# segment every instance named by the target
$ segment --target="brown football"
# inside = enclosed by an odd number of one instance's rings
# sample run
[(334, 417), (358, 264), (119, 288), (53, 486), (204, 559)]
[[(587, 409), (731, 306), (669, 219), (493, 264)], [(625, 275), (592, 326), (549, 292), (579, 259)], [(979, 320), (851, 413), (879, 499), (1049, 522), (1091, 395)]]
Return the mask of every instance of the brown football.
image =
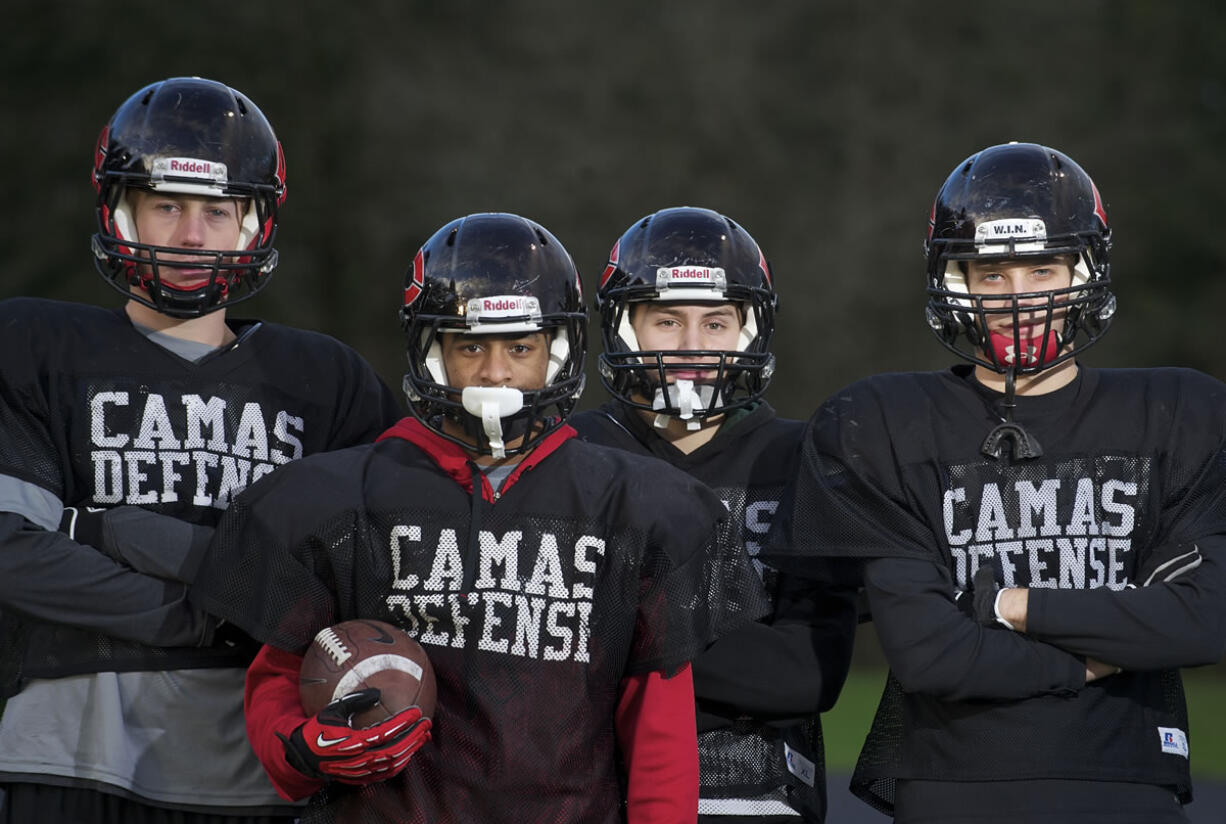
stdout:
[(419, 705), (424, 717), (432, 717), (436, 703), (436, 681), (429, 658), (420, 644), (400, 628), (382, 621), (358, 619), (343, 622), (319, 631), (305, 653), (299, 675), (300, 697), (307, 715), (314, 715), (330, 702), (347, 694), (371, 687), (379, 688), (381, 694), (379, 704), (355, 716), (352, 724), (357, 729), (378, 723), (410, 706)]

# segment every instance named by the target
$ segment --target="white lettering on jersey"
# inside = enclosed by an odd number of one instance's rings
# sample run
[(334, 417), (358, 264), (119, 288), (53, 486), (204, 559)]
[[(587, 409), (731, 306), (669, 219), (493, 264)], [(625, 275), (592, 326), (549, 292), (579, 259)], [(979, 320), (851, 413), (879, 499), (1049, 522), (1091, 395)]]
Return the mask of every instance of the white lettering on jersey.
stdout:
[(782, 490), (778, 488), (755, 487), (748, 489), (744, 487), (715, 488), (731, 517), (731, 523), (739, 526), (738, 534), (759, 578), (767, 578), (767, 568), (758, 558), (761, 551), (762, 541), (766, 539), (779, 504), (778, 496)]
[(191, 501), (192, 505), (225, 508), (240, 491), (278, 466), (303, 457), (304, 418), (282, 410), (271, 414), (258, 403), (248, 402), (236, 409), (220, 397), (204, 398), (196, 394), (175, 395), (151, 392), (106, 391), (95, 394), (89, 401), (91, 460), (94, 471), (94, 492), (91, 503), (147, 505)]
[(943, 508), (944, 522), (947, 536), (951, 546), (963, 546), (971, 540), (972, 534), (970, 528), (954, 531), (954, 518), (955, 504), (965, 502), (965, 489), (961, 488), (945, 490)]
[[(468, 642), (470, 625), (478, 650), (546, 661), (588, 661), (590, 624), (597, 560), (606, 551), (603, 538), (583, 534), (566, 541), (550, 531), (526, 537), (523, 531), (511, 530), (500, 537), (484, 529), (478, 533), (478, 555), (472, 591), (463, 593), (464, 565), (456, 529), (439, 528), (432, 547), (424, 526), (402, 523), (391, 528), (389, 546), (393, 578), (386, 603), (393, 612), (404, 615), (420, 643), (461, 648)], [(518, 572), (527, 568), (531, 558), (531, 573), (523, 579)], [(424, 578), (409, 568), (430, 571)]]
[(127, 435), (107, 435), (106, 421), (106, 406), (128, 406), (128, 392), (99, 392), (90, 400), (91, 422), (91, 442), (93, 446), (119, 448), (125, 447), (129, 439)]
[(1104, 587), (1119, 591), (1129, 584), (1133, 533), (1137, 520), (1139, 485), (1134, 481), (1081, 477), (1063, 480), (1050, 477), (1037, 482), (1024, 480), (1008, 484), (986, 481), (973, 495), (962, 485), (945, 490), (943, 498), (943, 520), (958, 588), (965, 588), (979, 566), (995, 561), (1001, 570), (1002, 586), (1075, 589)]
[(142, 449), (160, 449), (176, 451), (182, 449), (181, 442), (176, 438), (162, 395), (151, 394), (147, 397), (142, 417), (140, 430), (134, 441), (135, 446)]
[(481, 530), (479, 537), (480, 549), (479, 576), (476, 582), (476, 589), (492, 589), (496, 585), (493, 576), (493, 568), (496, 564), (503, 570), (500, 585), (503, 589), (514, 592), (520, 589), (518, 574), (518, 547), (523, 532), (509, 531), (504, 535), (502, 541), (497, 541), (492, 534)]
[(750, 540), (751, 535), (757, 538), (765, 538), (770, 528), (771, 522), (779, 504), (779, 500), (760, 500), (746, 504), (744, 516), (745, 540), (746, 551), (749, 555), (756, 558), (761, 548), (759, 540)]
[[(1057, 522), (1057, 494), (1059, 487), (1059, 481), (1055, 479), (1047, 479), (1039, 486), (1027, 481), (1019, 481), (1013, 486), (1017, 496), (1020, 512), (1020, 523), (1016, 533), (1018, 538), (1030, 538), (1040, 534), (1044, 536), (1052, 536), (1060, 534)], [(1035, 516), (1041, 516), (1042, 526), (1036, 531), (1035, 524)]]

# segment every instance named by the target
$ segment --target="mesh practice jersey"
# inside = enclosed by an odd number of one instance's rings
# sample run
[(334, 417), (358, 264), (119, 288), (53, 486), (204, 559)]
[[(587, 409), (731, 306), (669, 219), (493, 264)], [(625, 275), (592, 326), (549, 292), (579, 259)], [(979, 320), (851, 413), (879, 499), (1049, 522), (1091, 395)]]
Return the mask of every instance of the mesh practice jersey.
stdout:
[[(1101, 370), (1081, 367), (1073, 383), (1049, 394), (1018, 397), (1014, 418), (1041, 447), (1042, 456), (1026, 460), (986, 458), (979, 448), (1001, 420), (999, 394), (983, 388), (964, 366), (946, 372), (884, 375), (860, 381), (830, 397), (810, 422), (790, 518), (794, 545), (768, 548), (768, 555), (784, 566), (822, 555), (856, 559), (864, 565), (865, 586), (892, 673), (853, 779), (853, 790), (879, 809), (890, 811), (896, 780), (981, 781), (1059, 779), (1155, 784), (1189, 800), (1189, 732), (1178, 666), (1209, 663), (1221, 656), (1226, 594), (1223, 553), (1226, 549), (1226, 385), (1189, 369)], [(958, 610), (953, 598), (985, 563), (992, 565), (1002, 586), (1030, 588), (1027, 634), (981, 626)], [(1168, 583), (1160, 575), (1165, 563), (1197, 546), (1204, 561)], [(1085, 685), (1084, 656), (1121, 666), (1125, 671)]]
[(769, 405), (763, 402), (729, 420), (710, 442), (687, 454), (657, 434), (639, 412), (613, 400), (571, 419), (583, 439), (659, 458), (699, 479), (712, 489), (730, 512), (729, 541), (746, 549), (746, 558), (763, 577), (763, 593), (773, 604), (773, 615), (723, 637), (696, 659), (693, 666), (698, 714), (702, 813), (718, 815), (786, 814), (794, 810), (810, 821), (822, 821), (825, 808), (824, 752), (819, 713), (833, 705), (846, 676), (856, 624), (851, 594), (816, 582), (784, 576), (754, 560), (769, 530), (786, 485), (792, 480), (799, 457), (803, 422), (780, 419)]
[(613, 717), (622, 678), (654, 671), (675, 673), (717, 634), (744, 621), (743, 604), (753, 603), (761, 586), (751, 574), (735, 587), (707, 561), (727, 513), (711, 492), (686, 474), (626, 453), (580, 442), (568, 426), (552, 434), (517, 467), (498, 492), (456, 446), (407, 419), (376, 444), (307, 459), (252, 487), (225, 515), (194, 591), (213, 609), (272, 646), (299, 654), (321, 628), (353, 617), (376, 618), (402, 626), (426, 648), (435, 670), (439, 690), (431, 743), (415, 755), (403, 774), (363, 790), (333, 783), (314, 797), (304, 821), (617, 822), (622, 814)]
[[(261, 808), (278, 800), (242, 738), (242, 673), (255, 647), (214, 640), (186, 596), (187, 583), (142, 574), (56, 531), (62, 506), (140, 508), (209, 528), (242, 487), (303, 455), (370, 441), (401, 414), (396, 399), (355, 351), (324, 335), (267, 323), (230, 321), (238, 340), (195, 363), (179, 357), (136, 330), (122, 310), (34, 299), (13, 299), (0, 303), (0, 351), (5, 352), (0, 384), (0, 512), (0, 604), (4, 605), (0, 669), (9, 703), (0, 744), (0, 773), (26, 780), (94, 786), (179, 807)], [(47, 741), (47, 752), (35, 752), (30, 741)]]

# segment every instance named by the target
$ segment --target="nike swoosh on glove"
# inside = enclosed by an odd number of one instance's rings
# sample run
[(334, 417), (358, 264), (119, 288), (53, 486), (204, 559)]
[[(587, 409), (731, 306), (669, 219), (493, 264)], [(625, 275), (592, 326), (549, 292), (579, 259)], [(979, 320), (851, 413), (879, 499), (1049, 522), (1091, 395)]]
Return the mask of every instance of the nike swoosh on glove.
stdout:
[(300, 772), (310, 777), (352, 784), (368, 784), (391, 778), (403, 770), (411, 758), (430, 739), (431, 720), (423, 718), (419, 707), (410, 707), (375, 725), (360, 729), (351, 728), (351, 717), (378, 704), (380, 692), (374, 687), (343, 696), (329, 704), (294, 730), (288, 738), (278, 733), (283, 743), (288, 763)]

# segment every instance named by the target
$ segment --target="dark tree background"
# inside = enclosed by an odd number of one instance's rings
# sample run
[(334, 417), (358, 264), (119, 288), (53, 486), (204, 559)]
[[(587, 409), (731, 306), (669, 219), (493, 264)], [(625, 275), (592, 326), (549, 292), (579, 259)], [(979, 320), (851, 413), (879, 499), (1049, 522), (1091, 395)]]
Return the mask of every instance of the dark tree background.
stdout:
[[(1114, 268), (1121, 307), (1115, 329), (1088, 359), (1101, 365), (1187, 364), (1226, 378), (1217, 315), (1226, 293), (1226, 239), (1220, 224), (1226, 182), (1226, 6), (1213, 0), (899, 3), (739, 2), (409, 2), (188, 4), (149, 0), (18, 3), (9, 5), (3, 40), (3, 164), (7, 185), (0, 230), (7, 256), (0, 292), (109, 303), (115, 297), (94, 275), (86, 242), (93, 229), (93, 194), (87, 180), (95, 135), (121, 101), (148, 82), (182, 73), (217, 78), (247, 93), (266, 112), (287, 149), (289, 190), (279, 237), (282, 263), (269, 290), (239, 312), (328, 331), (363, 351), (391, 384), (399, 383), (403, 352), (396, 316), (403, 272), (418, 245), (446, 220), (472, 211), (509, 210), (538, 219), (568, 244), (591, 290), (615, 238), (636, 218), (662, 207), (688, 203), (724, 211), (753, 232), (774, 266), (783, 307), (776, 347), (780, 366), (771, 397), (785, 415), (806, 416), (827, 393), (867, 372), (944, 366), (948, 358), (924, 328), (921, 244), (933, 194), (954, 165), (979, 147), (1013, 139), (1043, 142), (1068, 152), (1096, 178), (1115, 230)], [(583, 404), (594, 405), (604, 393), (593, 379)]]

